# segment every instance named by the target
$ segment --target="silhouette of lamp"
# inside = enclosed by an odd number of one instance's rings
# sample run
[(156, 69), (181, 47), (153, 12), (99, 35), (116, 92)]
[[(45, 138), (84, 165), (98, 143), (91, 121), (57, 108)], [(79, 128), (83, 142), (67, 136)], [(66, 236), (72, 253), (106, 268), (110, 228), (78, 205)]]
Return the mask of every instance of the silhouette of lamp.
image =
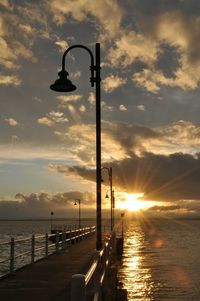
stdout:
[[(96, 249), (101, 251), (102, 245), (102, 232), (101, 225), (102, 221), (101, 214), (102, 216), (101, 209), (101, 87), (100, 68), (101, 70), (100, 63), (100, 43), (96, 43), (95, 48), (95, 58), (92, 52), (89, 48), (83, 45), (74, 45), (68, 48), (64, 53), (62, 59), (62, 70), (58, 73), (59, 77), (55, 82), (55, 83), (50, 86), (50, 89), (57, 92), (71, 92), (76, 90), (76, 86), (68, 79), (68, 73), (65, 69), (65, 58), (69, 51), (75, 48), (80, 48), (84, 49), (89, 53), (91, 60), (91, 64), (90, 68), (91, 72), (90, 82), (92, 87), (96, 86)], [(93, 63), (95, 59), (95, 64)]]
[[(112, 232), (113, 229), (114, 221), (113, 216), (114, 218), (114, 211), (113, 202), (114, 192), (112, 188), (112, 167), (102, 167), (101, 170), (105, 170), (104, 169), (108, 172), (109, 179), (110, 189), (110, 223), (111, 221), (110, 228)], [(108, 191), (107, 190), (105, 198), (108, 199), (109, 199)]]
[(81, 203), (80, 199), (76, 199), (74, 203), (75, 207), (78, 203), (79, 207), (79, 230), (81, 227)]
[(51, 232), (52, 230), (53, 222), (53, 218), (54, 212), (52, 210), (50, 213), (51, 219), (50, 217), (51, 228)]

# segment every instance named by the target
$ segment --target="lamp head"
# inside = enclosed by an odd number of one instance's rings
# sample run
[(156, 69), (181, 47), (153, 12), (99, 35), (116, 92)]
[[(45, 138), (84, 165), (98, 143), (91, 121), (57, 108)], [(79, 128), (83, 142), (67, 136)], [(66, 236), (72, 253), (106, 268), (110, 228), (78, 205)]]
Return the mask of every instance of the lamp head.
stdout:
[(76, 86), (72, 84), (72, 82), (66, 77), (69, 75), (67, 71), (63, 70), (62, 70), (57, 74), (59, 75), (59, 79), (56, 80), (50, 87), (51, 90), (58, 92), (71, 92), (75, 90), (76, 90)]
[(108, 199), (109, 199), (108, 193), (107, 192), (105, 198)]
[(77, 202), (75, 200), (74, 205), (77, 205)]

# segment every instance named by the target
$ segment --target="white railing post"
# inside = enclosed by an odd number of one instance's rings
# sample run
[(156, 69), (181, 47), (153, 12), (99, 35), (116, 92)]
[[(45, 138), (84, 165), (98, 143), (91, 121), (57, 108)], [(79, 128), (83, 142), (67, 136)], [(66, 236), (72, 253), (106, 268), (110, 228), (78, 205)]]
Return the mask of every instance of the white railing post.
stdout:
[(35, 255), (35, 236), (36, 235), (32, 234), (31, 243), (31, 263), (34, 263)]
[(48, 233), (46, 233), (45, 236), (45, 255), (47, 258), (48, 254)]
[(15, 243), (14, 238), (11, 238), (10, 245), (10, 273), (13, 273), (14, 269), (14, 263), (15, 249)]
[(86, 301), (86, 292), (85, 279), (85, 275), (79, 274), (74, 274), (73, 276), (72, 274), (71, 285), (71, 301)]

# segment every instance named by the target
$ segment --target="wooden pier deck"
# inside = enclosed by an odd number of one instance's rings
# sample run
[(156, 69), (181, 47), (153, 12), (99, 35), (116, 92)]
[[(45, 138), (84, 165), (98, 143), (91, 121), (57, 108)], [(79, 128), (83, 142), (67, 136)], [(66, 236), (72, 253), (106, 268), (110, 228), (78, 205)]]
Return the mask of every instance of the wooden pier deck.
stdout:
[(0, 300), (5, 301), (68, 301), (70, 297), (70, 283), (72, 274), (86, 273), (87, 269), (93, 258), (95, 251), (95, 234), (85, 240), (83, 240), (67, 249), (55, 254), (33, 264), (25, 267), (6, 277), (0, 281)]

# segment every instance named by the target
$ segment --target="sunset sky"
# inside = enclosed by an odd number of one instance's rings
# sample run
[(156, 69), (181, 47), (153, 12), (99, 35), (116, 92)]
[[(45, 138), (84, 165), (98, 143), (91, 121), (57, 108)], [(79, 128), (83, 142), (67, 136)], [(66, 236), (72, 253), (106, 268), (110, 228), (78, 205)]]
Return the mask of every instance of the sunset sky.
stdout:
[[(57, 78), (57, 74), (61, 67), (62, 53), (71, 45), (82, 44), (94, 51), (96, 42), (101, 42), (102, 88), (102, 166), (113, 166), (113, 183), (116, 194), (116, 206), (122, 209), (126, 194), (139, 194), (138, 202), (147, 201), (141, 207), (150, 214), (176, 216), (200, 216), (200, 210), (200, 7), (200, 2), (196, 0), (98, 0), (43, 0), (39, 1), (7, 0), (0, 0), (0, 186), (0, 218), (48, 217), (50, 211), (54, 210), (57, 216), (76, 215), (73, 203), (74, 198), (80, 198), (86, 215), (95, 205), (95, 89), (90, 86), (90, 58), (87, 52), (81, 49), (72, 50), (66, 60), (69, 77), (78, 88), (74, 93), (63, 94), (51, 91), (49, 87)], [(102, 197), (103, 209), (107, 206), (104, 194), (108, 188), (108, 175), (103, 171)]]

